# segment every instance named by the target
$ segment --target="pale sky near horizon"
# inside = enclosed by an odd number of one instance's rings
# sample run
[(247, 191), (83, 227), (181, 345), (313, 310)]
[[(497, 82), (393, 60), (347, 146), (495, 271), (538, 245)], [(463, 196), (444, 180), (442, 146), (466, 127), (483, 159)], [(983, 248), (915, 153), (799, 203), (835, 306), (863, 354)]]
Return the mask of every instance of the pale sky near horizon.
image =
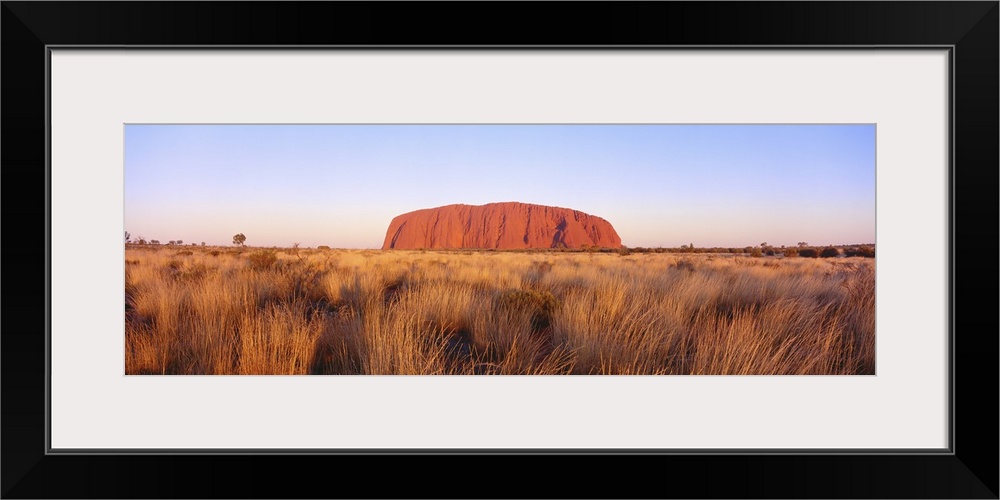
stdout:
[(135, 238), (231, 246), (233, 234), (244, 233), (247, 246), (328, 246), (336, 248), (380, 248), (392, 217), (406, 212), (445, 205), (515, 201), (571, 208), (607, 219), (629, 247), (676, 247), (681, 245), (739, 247), (767, 242), (772, 245), (875, 243), (875, 125), (125, 125), (125, 228)]

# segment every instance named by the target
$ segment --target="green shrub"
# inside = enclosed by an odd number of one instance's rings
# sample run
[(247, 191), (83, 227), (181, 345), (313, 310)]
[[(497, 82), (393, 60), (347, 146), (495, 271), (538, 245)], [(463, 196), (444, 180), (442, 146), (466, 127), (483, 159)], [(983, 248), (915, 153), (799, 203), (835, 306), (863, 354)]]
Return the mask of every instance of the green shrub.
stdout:
[(825, 247), (820, 254), (820, 257), (825, 258), (837, 257), (840, 253), (838, 249), (833, 247)]
[(787, 248), (783, 250), (783, 253), (784, 257), (794, 257), (798, 256), (798, 250), (794, 248)]
[(757, 258), (762, 257), (763, 254), (761, 249), (758, 247), (753, 247), (750, 252), (750, 256), (753, 257)]
[(798, 251), (798, 255), (801, 257), (816, 258), (819, 256), (819, 252), (815, 249), (811, 248), (804, 248)]
[(330, 250), (331, 248), (329, 246), (325, 245), (320, 245), (316, 248), (319, 250)]
[(250, 267), (255, 270), (263, 270), (272, 267), (277, 260), (277, 256), (275, 250), (260, 250), (249, 254), (248, 258), (250, 263)]
[(874, 248), (870, 246), (863, 246), (859, 247), (849, 247), (844, 249), (844, 255), (848, 257), (859, 256), (861, 257), (874, 258), (875, 254), (874, 252)]

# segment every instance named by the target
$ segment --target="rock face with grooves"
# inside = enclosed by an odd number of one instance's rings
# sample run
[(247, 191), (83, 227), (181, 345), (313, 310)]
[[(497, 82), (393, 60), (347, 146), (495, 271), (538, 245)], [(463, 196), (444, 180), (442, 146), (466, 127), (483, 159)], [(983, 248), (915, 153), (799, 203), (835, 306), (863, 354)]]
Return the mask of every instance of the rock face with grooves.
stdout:
[(514, 202), (475, 205), (458, 204), (419, 210), (396, 216), (390, 223), (382, 249), (453, 249), (460, 248), (483, 249), (574, 248), (590, 246), (609, 248), (621, 248), (620, 238), (610, 223), (604, 219), (572, 209)]

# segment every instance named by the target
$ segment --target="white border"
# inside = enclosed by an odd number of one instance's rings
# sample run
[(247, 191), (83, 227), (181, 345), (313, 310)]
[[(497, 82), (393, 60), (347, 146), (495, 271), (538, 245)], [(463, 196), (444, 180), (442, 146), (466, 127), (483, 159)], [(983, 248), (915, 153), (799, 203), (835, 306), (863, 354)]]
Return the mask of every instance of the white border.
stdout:
[[(52, 54), (52, 445), (54, 449), (97, 448), (829, 448), (938, 449), (947, 447), (947, 55), (945, 51), (503, 51), (56, 51)], [(878, 375), (853, 377), (125, 377), (122, 315), (123, 123), (572, 123), (877, 123)]]

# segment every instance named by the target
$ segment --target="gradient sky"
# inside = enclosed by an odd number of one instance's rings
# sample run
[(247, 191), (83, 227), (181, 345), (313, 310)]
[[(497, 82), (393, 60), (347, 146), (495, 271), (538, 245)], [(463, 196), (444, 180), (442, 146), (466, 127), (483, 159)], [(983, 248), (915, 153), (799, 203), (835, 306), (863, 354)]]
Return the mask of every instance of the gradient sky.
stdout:
[(380, 248), (392, 217), (414, 210), (458, 203), (477, 205), (492, 202), (516, 201), (571, 208), (607, 219), (628, 247), (676, 247), (682, 245), (740, 247), (767, 242), (772, 245), (873, 243), (875, 239), (875, 125), (125, 125), (125, 229), (135, 237), (231, 246), (233, 234), (244, 233), (249, 246), (327, 245), (336, 248)]

